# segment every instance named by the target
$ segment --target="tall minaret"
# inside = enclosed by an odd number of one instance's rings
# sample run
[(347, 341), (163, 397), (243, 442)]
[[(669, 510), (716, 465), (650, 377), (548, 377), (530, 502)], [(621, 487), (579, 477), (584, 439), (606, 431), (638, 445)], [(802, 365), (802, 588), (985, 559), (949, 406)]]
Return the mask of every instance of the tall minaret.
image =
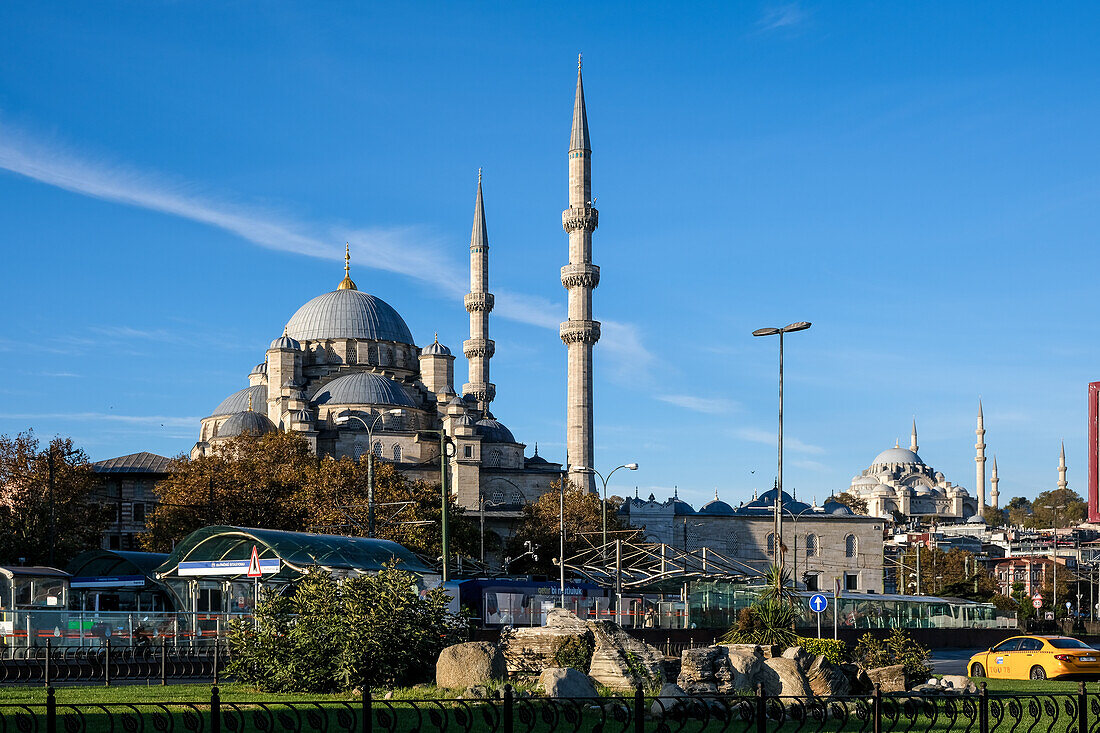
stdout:
[[(569, 264), (561, 269), (562, 284), (568, 291), (568, 320), (561, 324), (560, 337), (567, 346), (567, 465), (594, 468), (593, 399), (593, 347), (600, 339), (600, 323), (592, 319), (592, 291), (599, 284), (600, 270), (592, 262), (592, 233), (598, 226), (598, 213), (591, 203), (591, 151), (581, 73), (581, 57), (578, 55), (578, 71), (568, 160), (569, 172), (569, 208), (562, 213), (563, 226), (569, 236)], [(595, 492), (595, 479), (592, 471), (573, 474), (573, 481)]]
[(494, 306), (494, 296), (489, 291), (488, 254), (489, 250), (482, 191), (482, 174), (479, 168), (475, 210), (470, 245), (470, 292), (464, 297), (465, 306), (470, 316), (470, 338), (463, 343), (464, 354), (468, 361), (468, 383), (463, 386), (463, 394), (476, 400), (477, 409), (487, 416), (490, 402), (495, 398), (495, 386), (490, 381), (490, 360), (495, 351), (495, 344), (489, 337), (489, 315)]
[(1059, 479), (1057, 485), (1059, 489), (1065, 489), (1069, 486), (1066, 478), (1067, 470), (1064, 447), (1064, 440), (1061, 446), (1060, 459), (1058, 471), (1059, 475)]
[(981, 515), (985, 507), (985, 451), (984, 434), (985, 434), (983, 413), (981, 401), (979, 401), (979, 408), (976, 431), (977, 440), (975, 445), (976, 451), (976, 481), (977, 515)]
[(910, 450), (914, 453), (918, 453), (919, 449), (917, 438), (917, 430), (915, 421), (914, 417), (911, 436), (911, 441)]
[(998, 485), (999, 481), (996, 457), (994, 454), (992, 461), (992, 464), (990, 480), (991, 489), (990, 500), (990, 506), (994, 509), (999, 509), (999, 494)]

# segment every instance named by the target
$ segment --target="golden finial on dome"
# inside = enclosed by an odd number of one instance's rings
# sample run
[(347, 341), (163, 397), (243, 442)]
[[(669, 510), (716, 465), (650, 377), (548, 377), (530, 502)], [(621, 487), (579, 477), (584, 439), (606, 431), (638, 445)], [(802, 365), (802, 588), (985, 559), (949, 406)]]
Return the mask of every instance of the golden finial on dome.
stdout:
[(251, 391), (249, 391), (248, 396), (248, 411), (251, 412), (253, 411), (252, 400), (252, 395)]
[(350, 277), (350, 244), (346, 242), (345, 257), (345, 276), (339, 285), (337, 290), (358, 290), (355, 284)]

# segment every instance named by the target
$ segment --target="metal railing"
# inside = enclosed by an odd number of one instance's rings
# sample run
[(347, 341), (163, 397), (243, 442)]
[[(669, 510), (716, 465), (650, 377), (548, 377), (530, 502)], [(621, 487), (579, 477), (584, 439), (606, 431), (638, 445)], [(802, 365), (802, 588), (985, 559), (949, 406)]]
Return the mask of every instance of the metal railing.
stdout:
[(251, 614), (235, 613), (148, 612), (120, 612), (63, 610), (0, 611), (0, 658), (14, 658), (17, 649), (24, 648), (44, 647), (48, 640), (54, 648), (65, 647), (90, 648), (103, 647), (109, 640), (116, 649), (125, 646), (135, 647), (165, 643), (175, 647), (211, 645), (215, 639), (224, 639), (230, 621), (234, 619), (252, 619)]
[(56, 682), (97, 682), (108, 686), (114, 681), (158, 681), (165, 685), (169, 679), (217, 680), (228, 661), (228, 643), (215, 641), (194, 648), (173, 646), (164, 641), (157, 645), (128, 646), (112, 644), (110, 639), (102, 646), (87, 648), (63, 646), (56, 649), (48, 639), (45, 646), (14, 649), (11, 657), (0, 659), (0, 683), (40, 683), (48, 686)]
[(550, 731), (617, 733), (729, 731), (746, 733), (911, 733), (943, 730), (964, 733), (1096, 733), (1100, 726), (1100, 694), (1087, 692), (1083, 682), (1077, 692), (1030, 694), (988, 693), (983, 684), (978, 694), (932, 696), (901, 693), (817, 698), (768, 696), (760, 687), (755, 695), (660, 697), (645, 694), (640, 687), (624, 697), (557, 699), (523, 696), (506, 684), (499, 699), (389, 700), (374, 698), (368, 690), (354, 700), (243, 702), (223, 701), (215, 685), (207, 702), (66, 703), (65, 693), (48, 689), (45, 703), (0, 704), (0, 730), (24, 733), (57, 733), (60, 723), (66, 733), (89, 733), (100, 730), (217, 733), (253, 730), (292, 733), (396, 733), (431, 730), (450, 733), (528, 733)]

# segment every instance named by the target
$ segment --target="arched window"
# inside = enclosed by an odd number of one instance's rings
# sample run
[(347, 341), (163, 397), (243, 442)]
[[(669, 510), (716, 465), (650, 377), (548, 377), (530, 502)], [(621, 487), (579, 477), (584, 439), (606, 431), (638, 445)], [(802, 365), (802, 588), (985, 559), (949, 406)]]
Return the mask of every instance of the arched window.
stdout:
[(396, 462), (400, 462), (402, 457), (402, 451), (400, 445), (394, 443), (392, 450), (393, 460)]
[(379, 441), (375, 441), (372, 448), (374, 454), (376, 458), (381, 459), (383, 455), (383, 444)]
[(775, 554), (775, 533), (768, 533), (766, 541), (766, 551), (767, 555), (771, 556)]
[(854, 534), (850, 534), (845, 537), (845, 558), (856, 558), (858, 550), (858, 544), (857, 539)]
[(816, 557), (820, 554), (819, 539), (817, 535), (812, 533), (806, 535), (805, 544), (806, 557)]
[(496, 489), (493, 493), (491, 497), (491, 502), (496, 505), (503, 504), (504, 500), (504, 495), (502, 491)]
[(518, 491), (513, 491), (511, 494), (511, 503), (515, 505), (521, 505), (524, 503), (522, 494)]

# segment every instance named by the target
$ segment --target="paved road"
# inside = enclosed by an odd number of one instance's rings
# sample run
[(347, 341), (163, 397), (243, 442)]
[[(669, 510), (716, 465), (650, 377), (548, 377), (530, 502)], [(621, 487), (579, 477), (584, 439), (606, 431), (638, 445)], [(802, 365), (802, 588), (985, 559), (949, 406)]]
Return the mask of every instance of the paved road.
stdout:
[(964, 649), (949, 648), (951, 649), (936, 649), (932, 651), (931, 664), (935, 673), (939, 675), (948, 674), (966, 674), (966, 663), (972, 655), (983, 650), (978, 648)]

